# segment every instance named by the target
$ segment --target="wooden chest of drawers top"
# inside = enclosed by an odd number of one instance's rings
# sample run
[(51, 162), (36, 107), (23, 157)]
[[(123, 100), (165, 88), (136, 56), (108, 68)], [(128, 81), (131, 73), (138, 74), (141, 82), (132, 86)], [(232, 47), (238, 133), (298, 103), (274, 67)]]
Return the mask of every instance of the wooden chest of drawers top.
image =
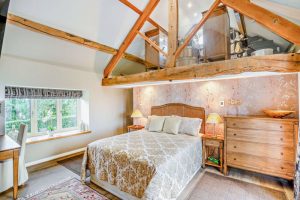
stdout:
[(294, 131), (294, 125), (298, 125), (298, 119), (280, 119), (261, 116), (227, 116), (223, 117), (225, 118), (227, 128), (233, 128), (261, 130), (278, 131), (287, 131), (289, 132)]

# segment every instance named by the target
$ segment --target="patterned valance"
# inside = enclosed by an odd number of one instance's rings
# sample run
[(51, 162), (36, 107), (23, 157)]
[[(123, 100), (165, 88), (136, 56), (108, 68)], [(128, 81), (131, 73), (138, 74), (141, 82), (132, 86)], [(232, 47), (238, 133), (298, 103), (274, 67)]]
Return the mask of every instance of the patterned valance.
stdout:
[(71, 99), (69, 98), (76, 99), (81, 98), (83, 94), (83, 92), (79, 90), (65, 90), (53, 89), (33, 88), (16, 87), (6, 86), (5, 89), (5, 98), (12, 98), (41, 99)]

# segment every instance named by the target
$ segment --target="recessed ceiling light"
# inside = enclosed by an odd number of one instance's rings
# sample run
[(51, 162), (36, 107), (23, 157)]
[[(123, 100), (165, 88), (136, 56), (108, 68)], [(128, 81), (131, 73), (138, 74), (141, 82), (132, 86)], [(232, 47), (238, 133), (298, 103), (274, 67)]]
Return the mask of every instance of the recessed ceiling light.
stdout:
[(187, 5), (188, 8), (191, 8), (192, 7), (192, 3), (190, 1)]
[(194, 13), (194, 17), (197, 17), (198, 15), (198, 13)]

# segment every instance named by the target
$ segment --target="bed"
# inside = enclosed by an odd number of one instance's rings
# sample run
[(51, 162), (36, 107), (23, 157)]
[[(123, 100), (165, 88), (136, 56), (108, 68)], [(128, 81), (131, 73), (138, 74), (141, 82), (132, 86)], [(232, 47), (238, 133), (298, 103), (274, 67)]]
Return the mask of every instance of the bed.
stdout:
[[(83, 161), (82, 174), (82, 181), (85, 181), (86, 170), (89, 169), (91, 176), (91, 182), (101, 187), (122, 199), (126, 200), (149, 199), (176, 199), (201, 167), (202, 157), (202, 148), (200, 137), (181, 134), (175, 135), (164, 133), (154, 132), (150, 132), (145, 129), (99, 140), (89, 144), (85, 153)], [(200, 132), (203, 132), (205, 124), (205, 113), (204, 108), (191, 106), (183, 104), (167, 104), (160, 106), (155, 106), (151, 108), (151, 115), (166, 116), (176, 115), (178, 116), (203, 119)]]

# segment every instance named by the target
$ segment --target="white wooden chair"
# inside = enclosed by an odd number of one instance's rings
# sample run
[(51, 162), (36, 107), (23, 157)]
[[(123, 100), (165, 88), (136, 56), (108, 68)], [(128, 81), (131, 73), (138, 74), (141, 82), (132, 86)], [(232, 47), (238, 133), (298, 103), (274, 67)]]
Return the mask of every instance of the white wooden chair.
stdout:
[[(24, 184), (28, 179), (28, 174), (27, 170), (25, 166), (25, 152), (27, 133), (27, 129), (26, 125), (21, 124), (19, 130), (17, 141), (21, 146), (19, 158), (19, 186)], [(0, 163), (0, 192), (6, 191), (8, 189), (12, 187), (13, 187), (13, 162), (11, 158), (10, 160), (2, 161)]]

